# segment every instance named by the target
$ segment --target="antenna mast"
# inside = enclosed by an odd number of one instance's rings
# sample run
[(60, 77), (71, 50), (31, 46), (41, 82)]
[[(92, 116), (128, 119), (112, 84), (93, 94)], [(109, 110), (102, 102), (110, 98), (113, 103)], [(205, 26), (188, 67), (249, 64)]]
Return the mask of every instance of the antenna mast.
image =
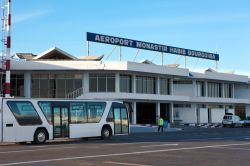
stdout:
[[(10, 31), (11, 29), (11, 0), (2, 0), (2, 7), (1, 5), (2, 11), (2, 47), (1, 66), (2, 70), (5, 70), (5, 93), (5, 97), (10, 97), (10, 67), (11, 43)], [(3, 87), (1, 87), (1, 94), (3, 90)], [(2, 82), (2, 78), (1, 76), (1, 80)], [(7, 38), (6, 36), (7, 34)]]
[(6, 71), (5, 88), (6, 88), (5, 91), (5, 97), (10, 97), (10, 57), (11, 51), (10, 53), (11, 49), (10, 50), (11, 46), (11, 39), (10, 35), (11, 25), (11, 0), (8, 0), (7, 7), (7, 13), (8, 11), (7, 18), (7, 41), (6, 46), (7, 44), (6, 53)]

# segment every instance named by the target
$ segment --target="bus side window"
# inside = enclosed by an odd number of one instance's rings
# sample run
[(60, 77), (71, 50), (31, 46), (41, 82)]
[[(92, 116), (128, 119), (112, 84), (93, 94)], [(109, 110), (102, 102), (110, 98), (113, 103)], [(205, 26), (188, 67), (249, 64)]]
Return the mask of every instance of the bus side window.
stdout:
[(106, 103), (102, 102), (89, 102), (87, 105), (88, 122), (89, 123), (98, 123), (101, 119), (102, 116), (105, 109)]
[(73, 102), (71, 103), (70, 104), (70, 113), (71, 123), (75, 124), (80, 123), (87, 123), (87, 114), (86, 107), (85, 103), (81, 102)]
[(109, 122), (113, 122), (114, 120), (113, 113), (113, 109), (112, 106), (108, 114), (106, 121)]
[(20, 126), (21, 125), (41, 125), (42, 123), (42, 122), (32, 103), (28, 101), (7, 101), (7, 104)]

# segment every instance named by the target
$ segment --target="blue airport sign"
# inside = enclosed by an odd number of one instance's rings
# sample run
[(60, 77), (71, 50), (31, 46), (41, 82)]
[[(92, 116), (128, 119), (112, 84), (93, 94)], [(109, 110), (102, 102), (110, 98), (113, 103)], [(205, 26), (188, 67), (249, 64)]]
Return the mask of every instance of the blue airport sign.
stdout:
[(192, 57), (194, 57), (212, 60), (219, 61), (219, 54), (210, 53), (206, 52), (193, 50), (176, 47), (152, 43), (123, 38), (105, 35), (87, 32), (87, 41), (97, 42), (102, 43), (114, 45), (129, 47), (134, 48), (160, 52), (174, 54)]

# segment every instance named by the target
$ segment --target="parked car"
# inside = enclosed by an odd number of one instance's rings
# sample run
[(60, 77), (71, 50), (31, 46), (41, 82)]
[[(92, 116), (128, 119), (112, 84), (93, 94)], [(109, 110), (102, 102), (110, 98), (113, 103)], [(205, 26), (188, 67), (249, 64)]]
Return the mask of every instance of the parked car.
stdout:
[(246, 120), (243, 120), (243, 126), (250, 126), (250, 117), (247, 117)]
[(242, 121), (240, 117), (236, 115), (234, 115), (230, 113), (226, 114), (225, 114), (223, 118), (222, 123), (223, 127), (227, 127), (228, 126), (233, 127), (240, 126), (244, 126), (244, 121)]

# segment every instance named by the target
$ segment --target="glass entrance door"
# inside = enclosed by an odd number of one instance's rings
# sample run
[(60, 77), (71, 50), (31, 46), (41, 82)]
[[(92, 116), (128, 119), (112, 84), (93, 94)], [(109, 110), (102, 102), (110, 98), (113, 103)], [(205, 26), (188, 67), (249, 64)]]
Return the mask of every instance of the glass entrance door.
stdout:
[(129, 126), (128, 127), (129, 123), (128, 116), (126, 108), (115, 108), (113, 109), (114, 113), (114, 124), (115, 134), (128, 134)]
[(69, 136), (69, 116), (68, 107), (53, 107), (53, 130), (54, 138), (67, 137)]

